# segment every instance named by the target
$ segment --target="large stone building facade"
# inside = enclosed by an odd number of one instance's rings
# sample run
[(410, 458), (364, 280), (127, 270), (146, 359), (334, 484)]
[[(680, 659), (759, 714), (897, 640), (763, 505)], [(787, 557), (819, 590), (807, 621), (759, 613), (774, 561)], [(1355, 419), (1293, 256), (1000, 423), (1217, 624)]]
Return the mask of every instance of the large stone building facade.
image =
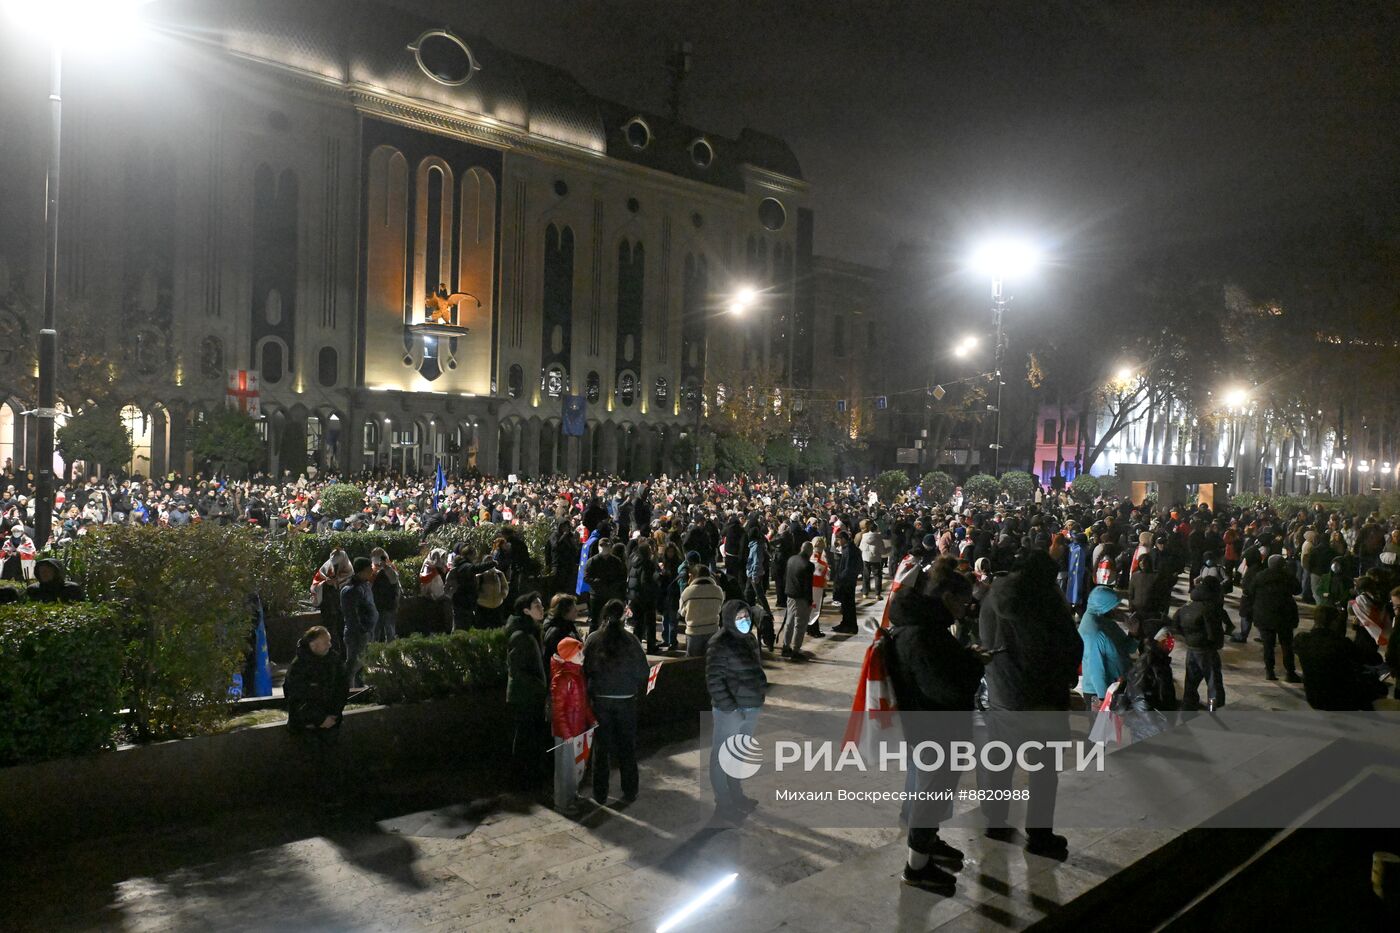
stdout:
[[(597, 98), (561, 70), (511, 54), (465, 28), (429, 22), (368, 0), (156, 0), (137, 45), (108, 57), (67, 54), (58, 296), (60, 336), (100, 324), (110, 328), (109, 352), (133, 378), (124, 413), (137, 445), (134, 473), (190, 469), (189, 426), (246, 389), (238, 373), (256, 375), (270, 468), (299, 472), (307, 466), (431, 471), (435, 465), (528, 475), (606, 471), (638, 476), (683, 468), (677, 449), (712, 363), (776, 370), (787, 385), (810, 379), (813, 308), (810, 195), (795, 156), (781, 140), (747, 129), (732, 139)], [(0, 318), (11, 341), (35, 339), (42, 279), (47, 57), (42, 44), (12, 33), (0, 53)], [(33, 403), (14, 364), (0, 367), (0, 456), (33, 462)], [(584, 435), (565, 436), (561, 413), (570, 394), (587, 399)], [(760, 303), (742, 318), (726, 313), (730, 292), (745, 285), (761, 289)]]

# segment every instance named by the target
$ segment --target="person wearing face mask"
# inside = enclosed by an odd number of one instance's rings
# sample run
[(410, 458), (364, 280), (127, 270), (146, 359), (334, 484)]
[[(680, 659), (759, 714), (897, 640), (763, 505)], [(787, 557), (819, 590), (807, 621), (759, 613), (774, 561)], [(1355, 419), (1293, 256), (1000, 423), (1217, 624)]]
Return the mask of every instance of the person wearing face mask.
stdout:
[(10, 534), (0, 545), (0, 578), (15, 580), (30, 580), (34, 579), (37, 551), (35, 545), (22, 524), (16, 523), (10, 528)]
[(760, 710), (764, 703), (767, 684), (758, 642), (753, 631), (752, 610), (743, 600), (729, 600), (722, 605), (720, 631), (710, 639), (706, 651), (706, 680), (713, 711), (713, 732), (710, 762), (710, 777), (716, 800), (716, 819), (721, 822), (738, 822), (758, 804), (743, 794), (741, 782), (725, 773), (719, 763), (719, 750), (726, 740), (741, 733), (751, 736)]

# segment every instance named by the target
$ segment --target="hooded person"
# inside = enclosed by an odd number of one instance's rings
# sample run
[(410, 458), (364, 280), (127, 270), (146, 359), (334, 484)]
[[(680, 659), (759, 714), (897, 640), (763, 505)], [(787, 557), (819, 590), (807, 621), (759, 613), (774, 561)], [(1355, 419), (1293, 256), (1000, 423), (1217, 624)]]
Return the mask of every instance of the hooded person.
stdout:
[(1299, 623), (1298, 605), (1294, 597), (1300, 590), (1300, 582), (1288, 572), (1282, 555), (1275, 554), (1268, 557), (1266, 569), (1258, 574), (1252, 581), (1253, 603), (1253, 621), (1260, 631), (1266, 680), (1276, 680), (1274, 647), (1276, 642), (1280, 645), (1287, 683), (1302, 683), (1296, 670), (1293, 649), (1293, 634)]
[(1185, 710), (1199, 709), (1198, 687), (1204, 679), (1207, 690), (1207, 708), (1214, 711), (1226, 703), (1219, 651), (1223, 646), (1229, 619), (1223, 604), (1220, 582), (1216, 577), (1202, 574), (1190, 592), (1190, 602), (1176, 613), (1172, 625), (1182, 636), (1187, 648), (1187, 655), (1182, 705)]
[(1089, 709), (1095, 711), (1107, 693), (1109, 687), (1125, 675), (1131, 666), (1132, 640), (1111, 616), (1119, 608), (1119, 597), (1114, 590), (1106, 586), (1097, 586), (1089, 593), (1085, 610), (1077, 629), (1083, 644), (1081, 689)]
[(61, 561), (50, 557), (37, 561), (35, 569), (35, 581), (26, 588), (27, 599), (31, 602), (80, 602), (85, 598), (82, 586), (66, 579), (66, 568)]
[(625, 604), (615, 599), (603, 605), (599, 626), (585, 641), (584, 675), (593, 710), (598, 722), (593, 745), (593, 791), (595, 802), (602, 806), (608, 799), (611, 766), (619, 767), (624, 802), (635, 800), (639, 792), (639, 773), (635, 753), (639, 700), (645, 693), (650, 670), (645, 652), (636, 636), (627, 630)]
[(740, 818), (756, 806), (755, 802), (743, 794), (741, 782), (727, 774), (720, 766), (719, 751), (726, 741), (739, 734), (752, 736), (758, 714), (764, 703), (767, 684), (751, 608), (741, 600), (728, 600), (721, 606), (719, 630), (706, 645), (706, 683), (713, 712), (713, 731), (710, 761), (710, 779), (715, 795), (717, 816), (725, 821)]
[[(973, 600), (973, 586), (966, 576), (956, 571), (956, 559), (945, 556), (891, 596), (890, 629), (883, 651), (908, 750), (928, 740), (946, 748), (950, 742), (971, 740), (974, 702), (984, 671), (983, 655), (959, 643), (949, 631), (968, 614)], [(902, 817), (908, 828), (908, 858), (902, 877), (903, 882), (948, 896), (953, 892), (955, 878), (947, 869), (960, 869), (963, 853), (939, 838), (938, 827), (952, 815), (951, 797), (961, 773), (950, 769), (924, 770), (911, 760), (906, 769), (906, 790), (920, 795), (905, 805)], [(967, 713), (966, 718), (946, 714)]]
[(284, 690), (288, 712), (288, 726), (294, 732), (309, 732), (332, 729), (339, 726), (348, 694), (348, 681), (344, 664), (338, 652), (333, 649), (329, 631), (318, 625), (307, 630), (298, 642), (296, 656), (285, 675)]
[(550, 683), (551, 722), (555, 745), (554, 798), (555, 809), (566, 815), (576, 814), (578, 807), (578, 782), (582, 771), (572, 739), (587, 732), (593, 724), (594, 718), (588, 698), (583, 670), (584, 646), (576, 637), (567, 636), (560, 639), (550, 661), (551, 676)]
[[(996, 580), (979, 613), (980, 645), (994, 653), (986, 669), (989, 709), (994, 713), (1016, 711), (1066, 712), (1084, 650), (1071, 611), (1056, 586), (1057, 567), (1047, 553), (1033, 550), (1012, 572)], [(1052, 832), (1058, 776), (1052, 764), (1041, 761), (1041, 767), (1029, 771), (1029, 800), (1027, 808), (1027, 849), (1033, 853), (1062, 859), (1067, 852), (1067, 839)], [(979, 773), (979, 787), (999, 792), (981, 805), (989, 824), (987, 837), (1006, 842), (1016, 837), (1007, 823), (1013, 768)], [(1067, 716), (1039, 718), (1037, 734), (1028, 735), (1006, 716), (994, 716), (991, 725), (994, 737), (1015, 747), (1026, 741), (1063, 741), (1069, 737)], [(1035, 765), (1036, 757), (1028, 754), (1025, 764)]]

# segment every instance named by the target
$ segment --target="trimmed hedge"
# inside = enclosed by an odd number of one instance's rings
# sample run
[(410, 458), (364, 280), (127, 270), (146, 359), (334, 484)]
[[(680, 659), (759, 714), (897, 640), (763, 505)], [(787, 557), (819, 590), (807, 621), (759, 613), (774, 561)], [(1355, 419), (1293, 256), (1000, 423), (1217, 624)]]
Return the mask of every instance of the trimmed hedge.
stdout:
[(1080, 505), (1091, 505), (1100, 494), (1102, 487), (1098, 479), (1089, 474), (1081, 474), (1073, 479), (1069, 485), (1069, 491), (1073, 500)]
[(1024, 502), (1031, 499), (1038, 484), (1035, 478), (1029, 473), (1022, 471), (1007, 471), (1001, 478), (1001, 488), (1007, 492), (1013, 502)]
[(319, 497), (319, 510), (322, 515), (335, 519), (343, 519), (362, 508), (365, 498), (365, 493), (359, 486), (343, 483), (330, 484), (322, 490)]
[(988, 474), (975, 474), (967, 479), (963, 485), (964, 496), (970, 502), (976, 502), (980, 501), (995, 502), (1000, 492), (1000, 484), (996, 478)]
[(0, 608), (0, 766), (91, 753), (109, 745), (117, 729), (122, 697), (123, 641), (113, 608), (87, 603), (52, 604), (28, 603)]
[(442, 635), (426, 636), (416, 635), (386, 643), (373, 643), (365, 648), (363, 676), (366, 684), (374, 689), (375, 700), (384, 704), (415, 702), (449, 696), (475, 690), (504, 687), (507, 677), (506, 644), (508, 638), (504, 629), (473, 629)]
[(421, 541), (417, 533), (401, 531), (376, 531), (344, 532), (322, 534), (293, 534), (285, 538), (290, 560), (304, 572), (308, 586), (311, 577), (335, 548), (342, 548), (352, 560), (356, 557), (369, 557), (372, 550), (377, 547), (384, 548), (391, 560), (397, 561), (418, 556), (421, 549)]
[(931, 471), (923, 475), (920, 483), (924, 500), (930, 504), (941, 505), (949, 501), (957, 485), (952, 476), (945, 472), (939, 471)]
[(886, 503), (894, 503), (900, 495), (910, 488), (910, 482), (906, 473), (901, 470), (888, 470), (878, 475), (875, 479), (873, 484), (881, 502)]

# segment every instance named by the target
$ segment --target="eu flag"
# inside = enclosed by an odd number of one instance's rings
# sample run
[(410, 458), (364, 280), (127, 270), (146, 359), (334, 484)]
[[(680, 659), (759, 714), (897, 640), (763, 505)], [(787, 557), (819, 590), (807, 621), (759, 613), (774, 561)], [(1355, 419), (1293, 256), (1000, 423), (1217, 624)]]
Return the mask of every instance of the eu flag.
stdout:
[(585, 433), (586, 415), (586, 398), (582, 395), (565, 395), (563, 402), (562, 425), (562, 433), (566, 436), (582, 437)]

